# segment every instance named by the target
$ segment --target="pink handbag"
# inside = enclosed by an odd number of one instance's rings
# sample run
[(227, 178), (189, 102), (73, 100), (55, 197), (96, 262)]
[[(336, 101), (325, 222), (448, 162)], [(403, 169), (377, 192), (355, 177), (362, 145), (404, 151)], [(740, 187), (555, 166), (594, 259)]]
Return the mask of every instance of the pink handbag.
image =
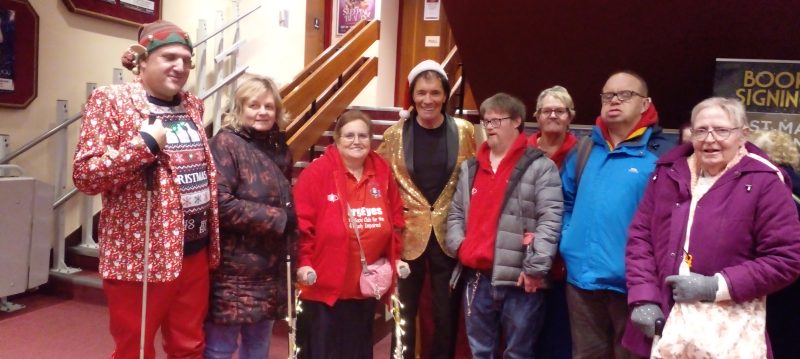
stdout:
[(392, 283), (393, 272), (390, 261), (385, 258), (380, 258), (374, 263), (366, 266), (366, 261), (362, 258), (362, 267), (363, 269), (359, 281), (361, 293), (368, 297), (373, 297), (376, 299), (380, 299), (388, 290)]
[(392, 284), (393, 280), (393, 271), (390, 261), (384, 257), (380, 258), (372, 264), (367, 264), (363, 248), (361, 244), (359, 230), (356, 222), (352, 216), (349, 204), (347, 206), (348, 218), (355, 232), (360, 252), (360, 259), (362, 267), (362, 272), (359, 281), (360, 290), (363, 296), (379, 299), (386, 293)]

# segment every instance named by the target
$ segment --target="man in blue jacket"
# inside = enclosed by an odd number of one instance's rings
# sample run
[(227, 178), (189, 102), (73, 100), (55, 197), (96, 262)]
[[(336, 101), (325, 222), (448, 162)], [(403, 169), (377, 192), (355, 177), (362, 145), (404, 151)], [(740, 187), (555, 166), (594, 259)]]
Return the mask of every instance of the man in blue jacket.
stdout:
[(600, 95), (602, 104), (601, 111), (589, 139), (582, 139), (564, 163), (562, 176), (564, 200), (564, 216), (560, 251), (567, 266), (567, 300), (573, 344), (573, 358), (629, 358), (635, 356), (620, 345), (627, 318), (627, 311), (624, 260), (627, 229), (646, 187), (657, 158), (671, 146), (656, 125), (658, 116), (648, 92), (646, 83), (636, 72), (620, 71), (611, 75), (606, 82)]

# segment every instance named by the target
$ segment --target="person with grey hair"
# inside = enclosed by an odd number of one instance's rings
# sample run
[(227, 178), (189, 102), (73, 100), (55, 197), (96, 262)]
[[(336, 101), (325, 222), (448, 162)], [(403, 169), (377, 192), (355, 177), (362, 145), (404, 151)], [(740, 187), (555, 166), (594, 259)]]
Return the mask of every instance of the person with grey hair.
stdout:
[[(534, 114), (538, 124), (538, 130), (529, 137), (528, 143), (533, 147), (541, 149), (561, 169), (567, 155), (577, 143), (577, 137), (569, 131), (570, 123), (574, 120), (576, 112), (573, 100), (566, 88), (557, 85), (543, 90), (538, 97)], [(542, 331), (540, 339), (537, 343), (536, 358), (569, 358), (571, 354), (571, 338), (568, 313), (565, 294), (566, 278), (566, 269), (563, 259), (557, 253), (550, 272), (551, 288), (545, 292), (546, 302), (544, 325), (548, 330)]]
[(462, 275), (465, 281), (463, 304), (468, 341), (474, 359), (494, 358), (502, 336), (505, 340), (504, 358), (534, 358), (534, 347), (543, 323), (544, 295), (542, 290), (548, 286), (547, 276), (550, 270), (553, 257), (557, 251), (561, 228), (562, 198), (558, 169), (543, 151), (530, 147), (522, 130), (525, 108), (521, 101), (505, 93), (498, 93), (483, 102), (480, 107), (481, 123), (486, 130), (487, 140), (480, 147), (475, 157), (464, 162), (461, 166), (456, 192), (451, 203), (447, 221), (446, 252), (458, 259), (459, 263), (450, 282), (456, 284)]
[[(800, 225), (789, 188), (780, 170), (766, 159), (762, 151), (748, 142), (749, 129), (743, 105), (738, 100), (715, 97), (700, 102), (692, 111), (691, 143), (681, 145), (663, 156), (658, 162), (630, 227), (625, 257), (625, 271), (628, 290), (628, 304), (632, 309), (623, 344), (638, 355), (649, 356), (651, 348), (649, 337), (654, 335), (655, 319), (664, 318), (670, 326), (670, 311), (676, 303), (746, 303), (758, 301), (793, 282), (800, 274)], [(765, 333), (754, 333), (750, 336), (731, 338), (739, 348), (763, 344)], [(693, 347), (689, 349), (694, 354), (711, 353), (718, 348)], [(681, 351), (674, 355), (684, 357), (689, 353)]]
[(569, 131), (569, 126), (576, 114), (573, 100), (567, 89), (561, 86), (553, 86), (542, 91), (537, 98), (536, 110), (534, 114), (538, 125), (538, 131), (530, 136), (529, 144), (544, 151), (560, 168), (566, 156), (577, 142), (576, 136)]

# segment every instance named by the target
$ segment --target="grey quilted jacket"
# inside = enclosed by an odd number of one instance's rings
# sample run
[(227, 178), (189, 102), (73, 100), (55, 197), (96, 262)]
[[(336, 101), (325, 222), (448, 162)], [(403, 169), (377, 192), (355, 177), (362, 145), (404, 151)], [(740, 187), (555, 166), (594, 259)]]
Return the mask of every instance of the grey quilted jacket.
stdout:
[[(555, 164), (538, 149), (527, 148), (525, 153), (518, 161), (509, 179), (504, 198), (497, 199), (504, 201), (497, 229), (492, 277), (492, 286), (508, 285), (515, 286), (520, 273), (524, 270), (526, 274), (538, 277), (545, 277), (551, 268), (553, 256), (557, 253), (561, 230), (563, 200), (559, 172)], [(470, 206), (470, 195), (478, 164), (473, 158), (462, 163), (457, 188), (449, 210), (445, 252), (455, 258), (465, 237), (466, 222)], [(525, 231), (534, 233), (534, 240), (530, 246), (523, 245), (523, 236)], [(454, 271), (450, 284), (455, 287), (463, 267), (459, 264)]]

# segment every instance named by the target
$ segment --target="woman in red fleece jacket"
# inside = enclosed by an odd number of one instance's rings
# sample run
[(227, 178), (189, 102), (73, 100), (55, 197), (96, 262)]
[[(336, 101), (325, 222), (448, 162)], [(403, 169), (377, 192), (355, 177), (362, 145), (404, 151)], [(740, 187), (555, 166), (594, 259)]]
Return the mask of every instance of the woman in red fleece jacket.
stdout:
[[(351, 228), (348, 208), (357, 226), (367, 263), (373, 263), (381, 258), (387, 258), (393, 265), (394, 274), (408, 275), (408, 265), (399, 260), (401, 249), (401, 231), (404, 225), (403, 208), (396, 183), (385, 160), (371, 150), (372, 127), (370, 119), (361, 111), (348, 111), (340, 117), (334, 129), (334, 145), (329, 145), (323, 156), (314, 161), (301, 174), (294, 188), (294, 194), (300, 232), (297, 275), (301, 290), (302, 311), (298, 317), (298, 331), (297, 340), (300, 358), (340, 358), (345, 359), (372, 358), (372, 335), (372, 326), (377, 299), (360, 294), (359, 280), (362, 269), (359, 248), (355, 230)], [(381, 299), (387, 305), (395, 284), (394, 279), (392, 286)]]

